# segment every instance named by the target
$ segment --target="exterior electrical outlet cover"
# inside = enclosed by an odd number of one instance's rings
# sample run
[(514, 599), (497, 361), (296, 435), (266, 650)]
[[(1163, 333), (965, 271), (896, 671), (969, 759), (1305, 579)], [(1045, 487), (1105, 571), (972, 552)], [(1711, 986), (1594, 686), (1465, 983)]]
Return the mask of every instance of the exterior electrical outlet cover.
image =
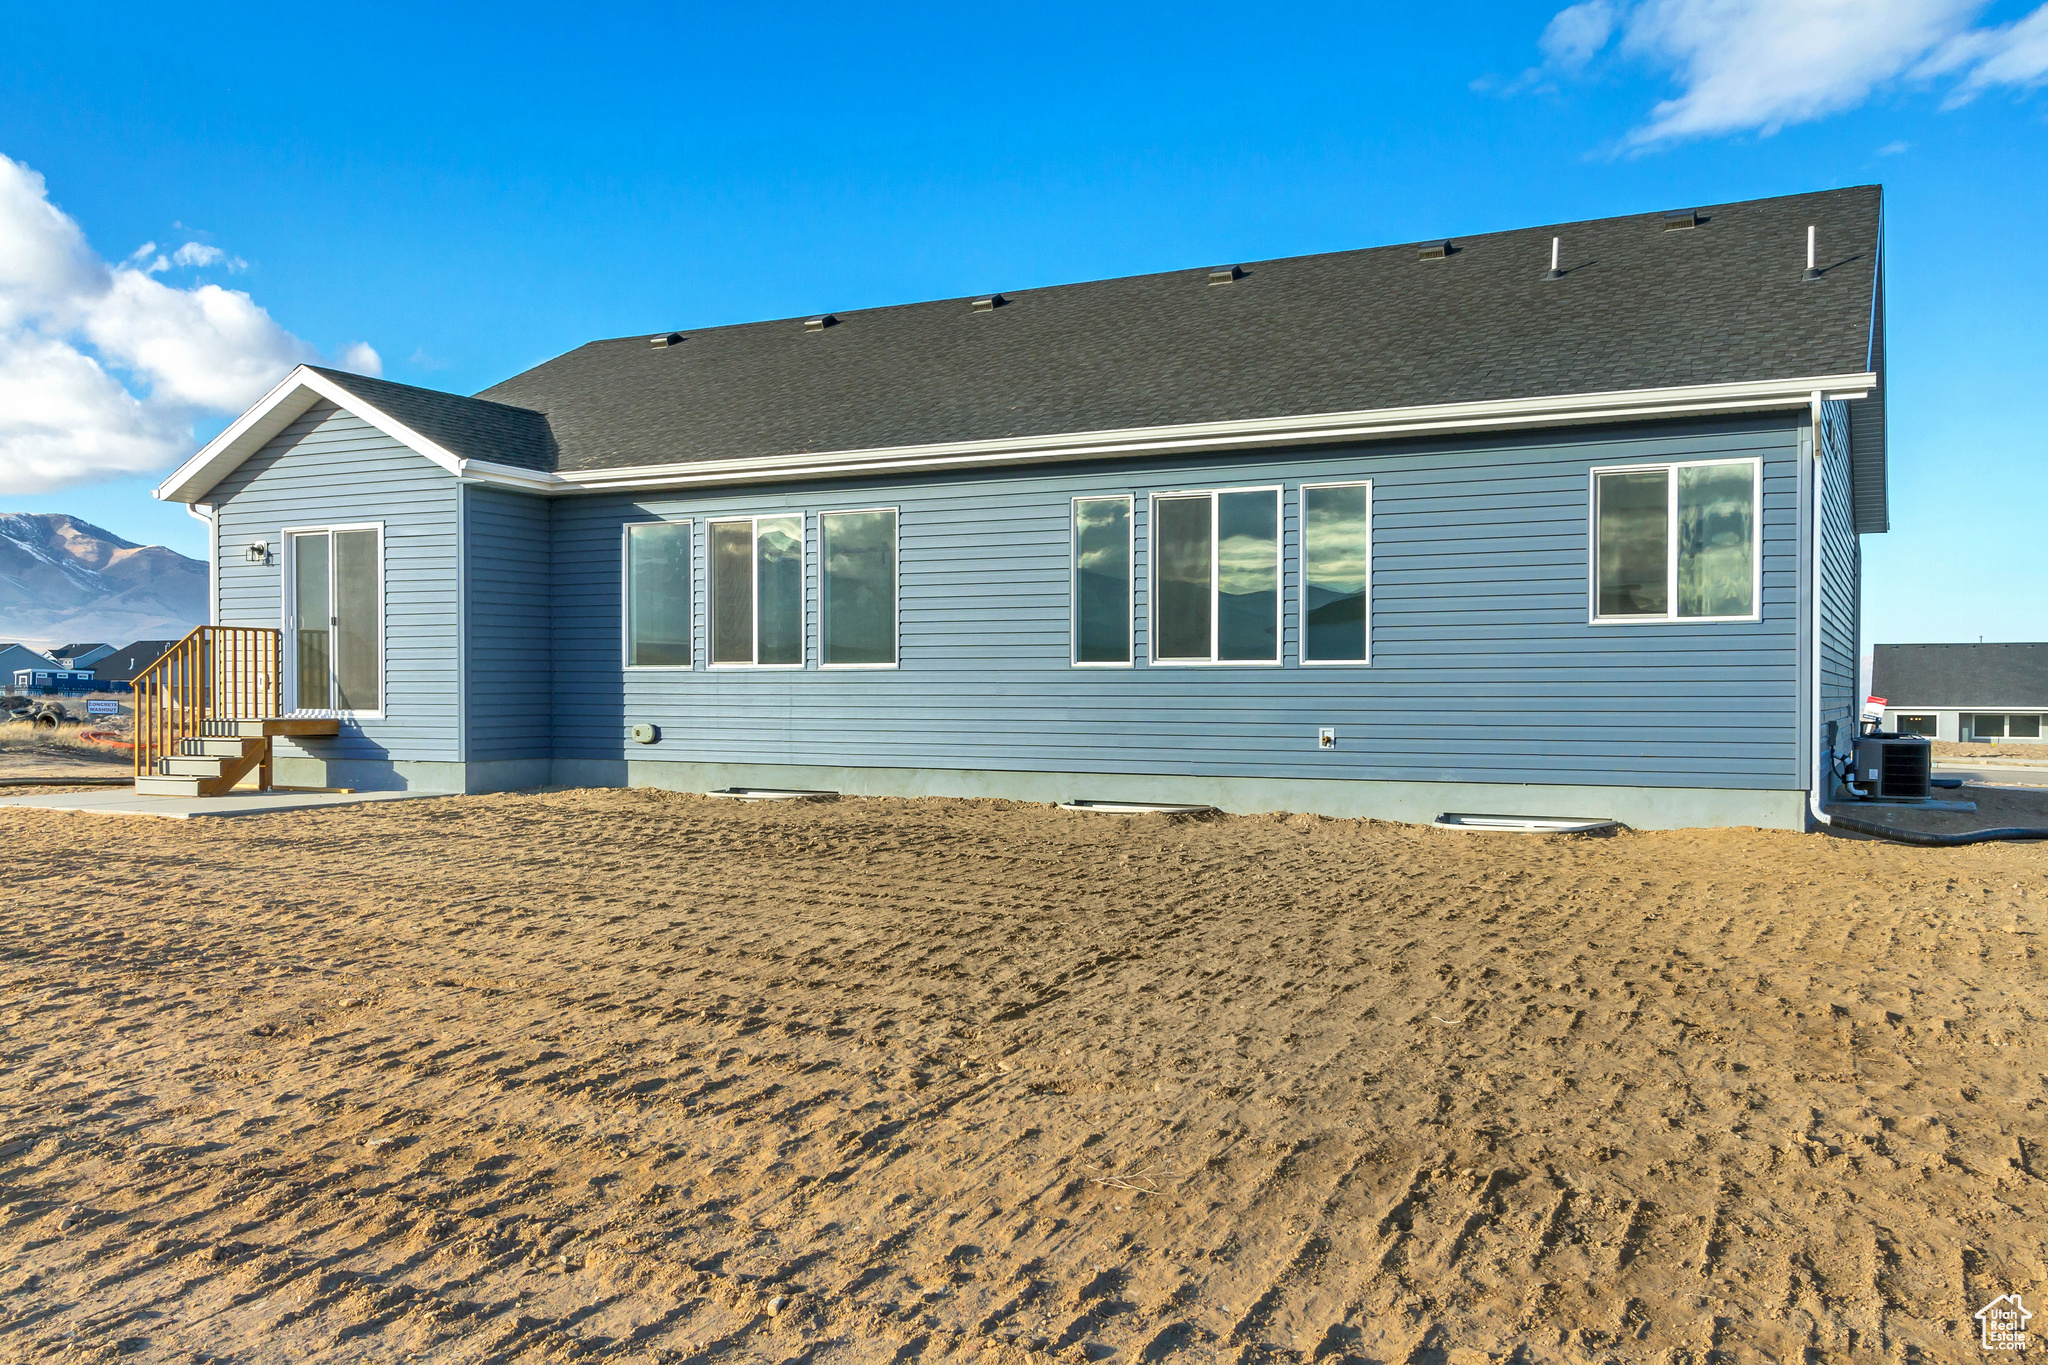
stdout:
[(654, 744), (659, 740), (660, 734), (659, 727), (655, 725), (646, 723), (640, 723), (632, 726), (629, 732), (632, 739), (640, 744)]

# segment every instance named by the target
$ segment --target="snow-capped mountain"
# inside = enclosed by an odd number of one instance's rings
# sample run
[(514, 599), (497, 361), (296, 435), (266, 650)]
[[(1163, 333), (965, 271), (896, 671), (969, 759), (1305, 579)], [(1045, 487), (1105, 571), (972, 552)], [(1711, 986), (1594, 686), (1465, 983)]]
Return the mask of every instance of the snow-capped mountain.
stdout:
[(104, 640), (118, 645), (140, 638), (177, 638), (207, 619), (207, 565), (162, 546), (139, 546), (82, 520), (64, 514), (0, 514), (0, 639), (47, 647), (71, 640)]

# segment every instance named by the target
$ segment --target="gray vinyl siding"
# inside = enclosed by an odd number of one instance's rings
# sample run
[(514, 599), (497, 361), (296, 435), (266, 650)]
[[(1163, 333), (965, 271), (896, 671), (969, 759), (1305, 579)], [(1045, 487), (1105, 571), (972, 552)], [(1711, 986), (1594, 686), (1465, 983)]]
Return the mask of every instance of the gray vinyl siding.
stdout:
[(1851, 467), (1850, 421), (1846, 403), (1831, 400), (1822, 405), (1818, 475), (1820, 491), (1821, 575), (1818, 606), (1820, 614), (1820, 726), (1823, 734), (1830, 720), (1839, 722), (1838, 735), (1852, 734), (1860, 713), (1859, 678), (1860, 638), (1860, 551)]
[[(288, 427), (208, 494), (219, 507), (219, 623), (279, 628), (283, 619), (284, 530), (374, 521), (383, 523), (385, 643), (383, 717), (347, 722), (338, 739), (279, 745), (280, 756), (308, 753), (327, 758), (453, 761), (459, 759), (458, 628), (458, 483), (447, 472), (347, 412), (321, 402)], [(271, 564), (248, 564), (245, 549), (255, 540), (272, 546)]]
[(466, 693), (466, 757), (472, 761), (543, 758), (548, 754), (552, 686), (549, 502), (539, 497), (483, 486), (468, 486), (464, 491), (467, 592), (464, 627), (467, 644)]
[[(1701, 423), (1006, 470), (907, 479), (561, 498), (552, 509), (556, 665), (557, 757), (1101, 773), (1802, 789), (1799, 635), (1799, 420), (1777, 416)], [(1754, 455), (1763, 459), (1763, 618), (1756, 623), (1589, 624), (1589, 473), (1596, 464)], [(1148, 495), (1156, 491), (1283, 484), (1283, 667), (1146, 665)], [(807, 662), (803, 672), (708, 670), (704, 665), (704, 520), (713, 515), (806, 512)], [(1371, 665), (1302, 667), (1298, 659), (1300, 483), (1358, 479), (1374, 482)], [(844, 671), (818, 669), (818, 512), (878, 506), (900, 507), (900, 668)], [(1135, 668), (1069, 666), (1069, 498), (1118, 492), (1136, 497)], [(697, 666), (688, 671), (621, 668), (621, 525), (654, 517), (695, 521)], [(662, 744), (629, 744), (623, 728), (645, 720), (662, 726)], [(1338, 747), (1318, 750), (1316, 728), (1336, 726)]]

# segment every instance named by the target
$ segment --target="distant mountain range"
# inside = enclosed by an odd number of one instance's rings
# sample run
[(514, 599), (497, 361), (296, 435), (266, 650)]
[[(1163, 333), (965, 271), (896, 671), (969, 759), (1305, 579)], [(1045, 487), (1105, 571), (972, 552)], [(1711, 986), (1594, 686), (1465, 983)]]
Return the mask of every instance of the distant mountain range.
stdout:
[(208, 576), (206, 564), (161, 546), (140, 546), (74, 517), (61, 514), (0, 514), (0, 638), (45, 648), (73, 641), (101, 641), (119, 647), (138, 639), (176, 639), (207, 619)]

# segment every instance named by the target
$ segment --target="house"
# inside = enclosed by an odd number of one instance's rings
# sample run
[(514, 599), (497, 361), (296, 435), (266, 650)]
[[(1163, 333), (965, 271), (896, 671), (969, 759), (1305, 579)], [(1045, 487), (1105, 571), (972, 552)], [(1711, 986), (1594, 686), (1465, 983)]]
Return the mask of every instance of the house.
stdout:
[(15, 642), (0, 642), (0, 682), (17, 686), (28, 685), (15, 682), (17, 675), (23, 672), (48, 671), (63, 668), (61, 664), (49, 654)]
[(1859, 535), (1886, 530), (1881, 193), (1865, 188), (591, 343), (470, 397), (301, 366), (157, 490), (211, 520), (215, 623), (283, 629), (284, 707), (340, 721), (335, 736), (279, 743), (278, 782), (476, 792), (550, 783), (1164, 801), (1428, 820), (1443, 810), (1610, 816), (1637, 826), (1804, 825), (1828, 744), (1848, 745), (1857, 711)]
[(90, 669), (73, 669), (50, 655), (13, 642), (0, 643), (0, 679), (18, 690), (61, 688), (91, 681), (93, 674)]
[(1881, 700), (1884, 728), (1942, 740), (2043, 744), (2044, 720), (2048, 720), (2048, 643), (1876, 645), (1872, 653), (1872, 697)]
[(115, 650), (98, 660), (94, 666), (94, 674), (100, 681), (125, 685), (131, 684), (136, 674), (146, 669), (174, 647), (179, 641), (173, 640), (143, 640), (134, 642), (125, 648)]
[(69, 669), (91, 669), (99, 660), (115, 653), (115, 648), (109, 644), (95, 642), (68, 643), (51, 652), (53, 657)]

